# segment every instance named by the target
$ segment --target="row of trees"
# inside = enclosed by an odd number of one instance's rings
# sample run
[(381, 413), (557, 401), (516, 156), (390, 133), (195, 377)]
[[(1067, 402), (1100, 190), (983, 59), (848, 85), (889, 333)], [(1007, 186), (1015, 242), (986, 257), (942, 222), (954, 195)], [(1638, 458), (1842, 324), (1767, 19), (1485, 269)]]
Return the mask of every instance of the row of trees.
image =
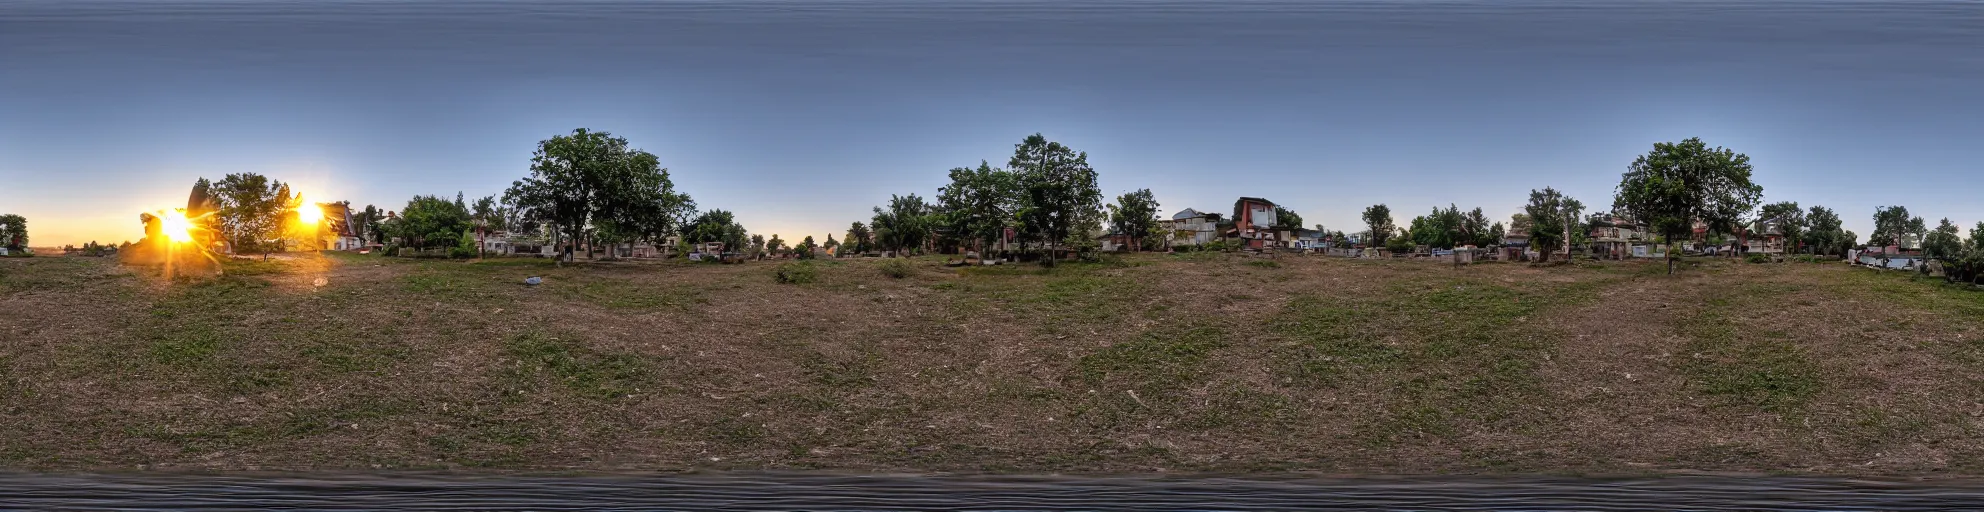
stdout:
[[(1408, 229), (1395, 227), (1388, 206), (1381, 204), (1365, 209), (1362, 217), (1370, 232), (1369, 246), (1401, 248), (1416, 244), (1441, 248), (1496, 244), (1509, 230), (1525, 232), (1542, 258), (1584, 242), (1589, 233), (1609, 222), (1612, 215), (1623, 216), (1643, 225), (1663, 243), (1672, 244), (1693, 239), (1698, 222), (1712, 241), (1720, 241), (1747, 228), (1746, 223), (1759, 219), (1775, 222), (1794, 251), (1842, 255), (1858, 238), (1844, 228), (1836, 212), (1818, 205), (1803, 211), (1796, 202), (1778, 202), (1757, 209), (1764, 189), (1750, 180), (1753, 171), (1747, 156), (1721, 147), (1710, 147), (1697, 137), (1676, 143), (1657, 143), (1651, 152), (1636, 158), (1629, 166), (1616, 190), (1611, 211), (1584, 216), (1585, 204), (1550, 187), (1532, 191), (1522, 213), (1514, 215), (1507, 230), (1499, 222), (1489, 226), (1479, 209), (1463, 213), (1454, 205), (1415, 218)], [(1926, 231), (1922, 218), (1909, 217), (1904, 207), (1882, 207), (1876, 214), (1875, 243), (1892, 243), (1908, 236), (1922, 236)]]
[(1984, 222), (1979, 222), (1969, 230), (1967, 241), (1959, 236), (1959, 227), (1944, 217), (1938, 227), (1924, 234), (1922, 246), (1924, 257), (1941, 264), (1947, 279), (1958, 282), (1977, 283), (1984, 280)]
[(1105, 215), (1095, 170), (1087, 163), (1087, 154), (1035, 134), (1022, 139), (1003, 170), (983, 161), (976, 168), (960, 167), (949, 171), (950, 183), (940, 188), (934, 205), (916, 194), (892, 195), (886, 207), (876, 206), (869, 224), (853, 223), (842, 246), (852, 245), (858, 250), (879, 249), (905, 253), (922, 247), (942, 233), (948, 242), (966, 244), (980, 251), (1002, 239), (1008, 229), (1013, 230), (1021, 246), (1037, 245), (1046, 249), (1044, 263), (1052, 266), (1058, 248), (1069, 243), (1079, 247), (1092, 243), (1088, 236), (1107, 220), (1141, 242), (1156, 233), (1158, 203), (1147, 189), (1124, 195)]

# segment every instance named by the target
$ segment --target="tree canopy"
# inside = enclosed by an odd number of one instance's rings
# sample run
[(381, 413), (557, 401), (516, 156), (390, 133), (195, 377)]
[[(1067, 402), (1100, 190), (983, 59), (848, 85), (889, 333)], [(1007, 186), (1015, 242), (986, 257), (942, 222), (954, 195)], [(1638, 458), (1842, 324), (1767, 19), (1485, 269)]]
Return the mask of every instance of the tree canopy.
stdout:
[(469, 213), (459, 202), (449, 201), (436, 196), (423, 195), (413, 197), (400, 212), (397, 218), (387, 223), (387, 231), (390, 236), (402, 238), (405, 246), (425, 249), (455, 247), (460, 244), (460, 234), (472, 231), (473, 225)]
[(704, 243), (715, 242), (722, 243), (726, 252), (733, 251), (741, 252), (749, 240), (748, 232), (741, 224), (736, 222), (733, 213), (722, 209), (712, 209), (696, 216), (684, 227), (683, 235), (686, 240), (692, 243)]
[(867, 252), (873, 249), (873, 240), (872, 233), (866, 225), (859, 221), (853, 221), (842, 242), (847, 248), (842, 250), (858, 254)]
[(25, 217), (15, 214), (0, 214), (0, 247), (4, 247), (12, 251), (20, 251), (26, 248), (30, 242), (27, 226), (27, 221)]
[(530, 175), (513, 183), (505, 193), (505, 201), (526, 218), (554, 224), (567, 238), (577, 241), (594, 229), (604, 240), (615, 241), (644, 237), (658, 239), (671, 233), (694, 204), (687, 195), (674, 192), (671, 180), (654, 155), (629, 147), (626, 139), (580, 128), (567, 135), (560, 135), (541, 141), (531, 160)]
[(1280, 206), (1275, 206), (1275, 218), (1274, 229), (1282, 231), (1294, 231), (1302, 229), (1303, 223), (1302, 217), (1294, 211)]
[(1899, 246), (1918, 240), (1925, 235), (1927, 230), (1925, 221), (1920, 217), (1912, 217), (1905, 206), (1881, 206), (1876, 209), (1874, 220), (1875, 229), (1869, 239), (1869, 245), (1887, 246), (1892, 245)]
[[(980, 247), (1002, 237), (1005, 229), (1013, 224), (1021, 202), (1019, 182), (1016, 173), (990, 167), (988, 162), (982, 161), (976, 169), (960, 167), (949, 170), (950, 184), (940, 188), (937, 198), (937, 208), (940, 212), (937, 224), (959, 239), (974, 242)], [(855, 233), (850, 231), (850, 244)]]
[(1053, 247), (1065, 241), (1078, 230), (1098, 222), (1102, 206), (1102, 195), (1097, 184), (1097, 174), (1088, 164), (1085, 152), (1079, 152), (1036, 133), (1015, 146), (1015, 151), (1007, 166), (1015, 173), (1021, 192), (1018, 220), (1026, 237), (1051, 244), (1043, 264), (1052, 265), (1054, 261)]
[(1393, 222), (1389, 208), (1384, 204), (1377, 204), (1365, 209), (1361, 217), (1369, 229), (1371, 237), (1366, 243), (1367, 247), (1387, 247), (1386, 243), (1396, 228)]
[(920, 247), (928, 237), (930, 220), (930, 208), (921, 197), (913, 193), (906, 196), (892, 196), (888, 208), (875, 207), (871, 223), (876, 241), (882, 248), (895, 251), (898, 256), (905, 256), (905, 251)]
[(288, 185), (255, 173), (228, 174), (210, 187), (218, 210), (214, 212), (215, 224), (236, 252), (268, 252), (280, 249), (285, 209), (292, 200)]
[(1549, 186), (1540, 191), (1533, 190), (1524, 212), (1529, 222), (1530, 241), (1542, 260), (1547, 262), (1551, 253), (1564, 249), (1572, 241), (1566, 239), (1566, 231), (1580, 219), (1584, 208), (1583, 204), (1577, 200), (1564, 195)]
[(1118, 232), (1131, 237), (1131, 246), (1140, 249), (1147, 247), (1152, 234), (1158, 231), (1158, 212), (1160, 207), (1152, 192), (1147, 188), (1120, 195), (1114, 204), (1108, 205), (1111, 226)]
[[(1623, 175), (1614, 199), (1614, 210), (1649, 226), (1653, 231), (1671, 242), (1692, 236), (1694, 222), (1699, 220), (1716, 232), (1733, 232), (1744, 214), (1755, 208), (1762, 196), (1762, 187), (1751, 182), (1752, 169), (1747, 156), (1721, 147), (1710, 148), (1698, 138), (1690, 138), (1678, 143), (1656, 143), (1653, 150), (1637, 158)], [(1673, 269), (1670, 256), (1669, 273)]]
[(1928, 259), (1947, 260), (1960, 259), (1967, 251), (1959, 228), (1947, 218), (1943, 218), (1938, 226), (1925, 236), (1922, 243), (1923, 255)]
[(1810, 207), (1806, 216), (1806, 228), (1802, 236), (1802, 243), (1815, 253), (1831, 255), (1835, 254), (1842, 255), (1855, 241), (1843, 228), (1842, 220), (1834, 211), (1823, 206), (1815, 205)]

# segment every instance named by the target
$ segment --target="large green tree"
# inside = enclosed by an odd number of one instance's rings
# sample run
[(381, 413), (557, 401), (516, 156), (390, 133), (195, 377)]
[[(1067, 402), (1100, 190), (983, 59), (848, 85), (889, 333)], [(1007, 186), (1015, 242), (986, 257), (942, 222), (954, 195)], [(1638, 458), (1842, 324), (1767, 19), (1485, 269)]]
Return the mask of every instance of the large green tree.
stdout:
[(1922, 243), (1923, 255), (1927, 259), (1948, 261), (1960, 259), (1965, 254), (1966, 248), (1959, 228), (1947, 218), (1943, 218), (1938, 226), (1925, 236)]
[(887, 210), (875, 206), (871, 223), (876, 241), (881, 248), (894, 251), (897, 256), (907, 256), (907, 251), (920, 247), (928, 237), (930, 231), (931, 209), (920, 196), (912, 193), (906, 196), (892, 196)]
[[(1692, 236), (1694, 222), (1699, 220), (1716, 232), (1734, 232), (1743, 215), (1756, 207), (1762, 196), (1762, 187), (1751, 181), (1752, 169), (1747, 156), (1721, 147), (1710, 148), (1698, 138), (1690, 138), (1678, 143), (1656, 143), (1653, 150), (1639, 157), (1629, 166), (1616, 190), (1614, 210), (1649, 226), (1654, 232), (1672, 243)], [(1672, 274), (1675, 251), (1669, 249), (1668, 273)]]
[(1275, 206), (1275, 220), (1273, 228), (1279, 231), (1294, 231), (1302, 229), (1303, 223), (1303, 219), (1296, 211), (1279, 206)]
[[(988, 162), (982, 161), (977, 168), (958, 167), (949, 171), (950, 183), (939, 189), (936, 208), (942, 213), (936, 219), (940, 226), (960, 239), (972, 242), (975, 249), (982, 250), (984, 246), (1002, 237), (1006, 228), (1012, 226), (1021, 203), (1019, 181), (1016, 173), (990, 167)], [(854, 237), (858, 234), (850, 229), (848, 244), (855, 244)]]
[(400, 212), (398, 218), (388, 224), (387, 230), (389, 235), (403, 239), (405, 246), (424, 249), (457, 247), (460, 243), (460, 235), (465, 232), (472, 232), (473, 226), (469, 211), (458, 202), (446, 200), (436, 196), (423, 196), (413, 197)]
[(1042, 260), (1045, 265), (1053, 265), (1057, 248), (1080, 229), (1088, 227), (1101, 218), (1102, 196), (1097, 184), (1097, 174), (1088, 164), (1085, 152), (1079, 152), (1036, 133), (1015, 146), (1015, 151), (1007, 166), (1016, 174), (1021, 192), (1021, 198), (1018, 216), (1025, 237), (1047, 243), (1047, 257)]
[[(675, 231), (676, 225), (694, 206), (686, 195), (674, 192), (672, 182), (653, 154), (630, 148), (626, 139), (581, 128), (568, 135), (560, 135), (541, 141), (533, 155), (530, 175), (513, 183), (505, 193), (505, 202), (530, 219), (553, 224), (568, 241), (577, 242), (596, 230), (609, 242), (645, 237), (659, 239)], [(566, 245), (564, 260), (572, 259), (572, 245)]]
[(1530, 240), (1541, 261), (1548, 261), (1550, 254), (1562, 248), (1568, 254), (1569, 246), (1574, 240), (1573, 228), (1577, 226), (1584, 207), (1582, 203), (1551, 188), (1547, 187), (1540, 191), (1533, 190), (1524, 211), (1529, 221)]
[(1805, 217), (1807, 226), (1803, 234), (1802, 243), (1814, 253), (1830, 255), (1845, 255), (1844, 251), (1852, 245), (1853, 240), (1848, 237), (1841, 218), (1832, 210), (1823, 206), (1815, 205), (1810, 207)]
[(868, 226), (859, 221), (853, 221), (844, 238), (844, 244), (850, 248), (846, 249), (856, 255), (870, 251), (873, 247), (873, 236)]
[(210, 188), (217, 209), (214, 213), (215, 225), (236, 253), (255, 252), (267, 253), (281, 249), (281, 238), (283, 233), (286, 208), (292, 201), (288, 185), (255, 173), (228, 174)]
[(1141, 250), (1147, 247), (1150, 235), (1158, 229), (1158, 216), (1159, 204), (1150, 189), (1141, 189), (1119, 196), (1114, 204), (1108, 205), (1110, 224), (1115, 230), (1130, 237), (1132, 250)]
[(1387, 242), (1396, 229), (1388, 206), (1384, 204), (1378, 204), (1369, 207), (1363, 211), (1361, 218), (1365, 223), (1370, 233), (1370, 239), (1365, 241), (1366, 247), (1372, 248), (1387, 247)]
[(702, 213), (692, 219), (683, 229), (683, 236), (688, 242), (697, 244), (715, 242), (723, 244), (723, 252), (743, 252), (750, 239), (747, 230), (736, 221), (733, 213), (722, 209), (713, 209)]
[(0, 247), (4, 247), (13, 252), (23, 251), (29, 244), (29, 235), (27, 229), (27, 221), (25, 217), (15, 214), (0, 214)]
[(1869, 245), (1886, 246), (1900, 246), (1920, 239), (1927, 231), (1925, 222), (1921, 217), (1911, 216), (1905, 206), (1879, 206), (1874, 215), (1875, 229), (1869, 239)]

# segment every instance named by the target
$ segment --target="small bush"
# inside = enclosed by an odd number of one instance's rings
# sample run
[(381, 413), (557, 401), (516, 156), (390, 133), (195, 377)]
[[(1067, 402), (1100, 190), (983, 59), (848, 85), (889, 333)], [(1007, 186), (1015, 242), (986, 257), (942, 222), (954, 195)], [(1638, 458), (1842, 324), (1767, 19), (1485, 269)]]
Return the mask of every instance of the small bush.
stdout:
[(816, 270), (812, 264), (803, 262), (787, 262), (779, 265), (775, 271), (775, 278), (778, 283), (785, 284), (803, 284), (810, 283), (816, 280), (817, 276)]
[(883, 275), (893, 278), (901, 279), (909, 276), (912, 272), (910, 265), (905, 261), (901, 259), (891, 259), (881, 263), (878, 268)]
[(1750, 254), (1744, 259), (1749, 263), (1757, 264), (1770, 262), (1770, 258), (1763, 254)]
[(383, 256), (397, 256), (400, 248), (397, 244), (387, 244), (376, 254)]

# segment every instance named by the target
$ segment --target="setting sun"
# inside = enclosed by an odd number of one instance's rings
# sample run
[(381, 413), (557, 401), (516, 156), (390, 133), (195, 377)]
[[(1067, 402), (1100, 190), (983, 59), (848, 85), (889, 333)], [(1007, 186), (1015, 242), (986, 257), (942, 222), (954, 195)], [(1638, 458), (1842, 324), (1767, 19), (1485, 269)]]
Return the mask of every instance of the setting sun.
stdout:
[(319, 223), (323, 217), (322, 207), (304, 200), (299, 193), (298, 199), (301, 204), (297, 209), (299, 222), (308, 225), (313, 225)]
[(166, 210), (160, 217), (160, 225), (161, 233), (170, 241), (174, 243), (187, 243), (193, 240), (190, 233), (191, 229), (191, 222), (185, 217), (184, 213), (178, 210)]

